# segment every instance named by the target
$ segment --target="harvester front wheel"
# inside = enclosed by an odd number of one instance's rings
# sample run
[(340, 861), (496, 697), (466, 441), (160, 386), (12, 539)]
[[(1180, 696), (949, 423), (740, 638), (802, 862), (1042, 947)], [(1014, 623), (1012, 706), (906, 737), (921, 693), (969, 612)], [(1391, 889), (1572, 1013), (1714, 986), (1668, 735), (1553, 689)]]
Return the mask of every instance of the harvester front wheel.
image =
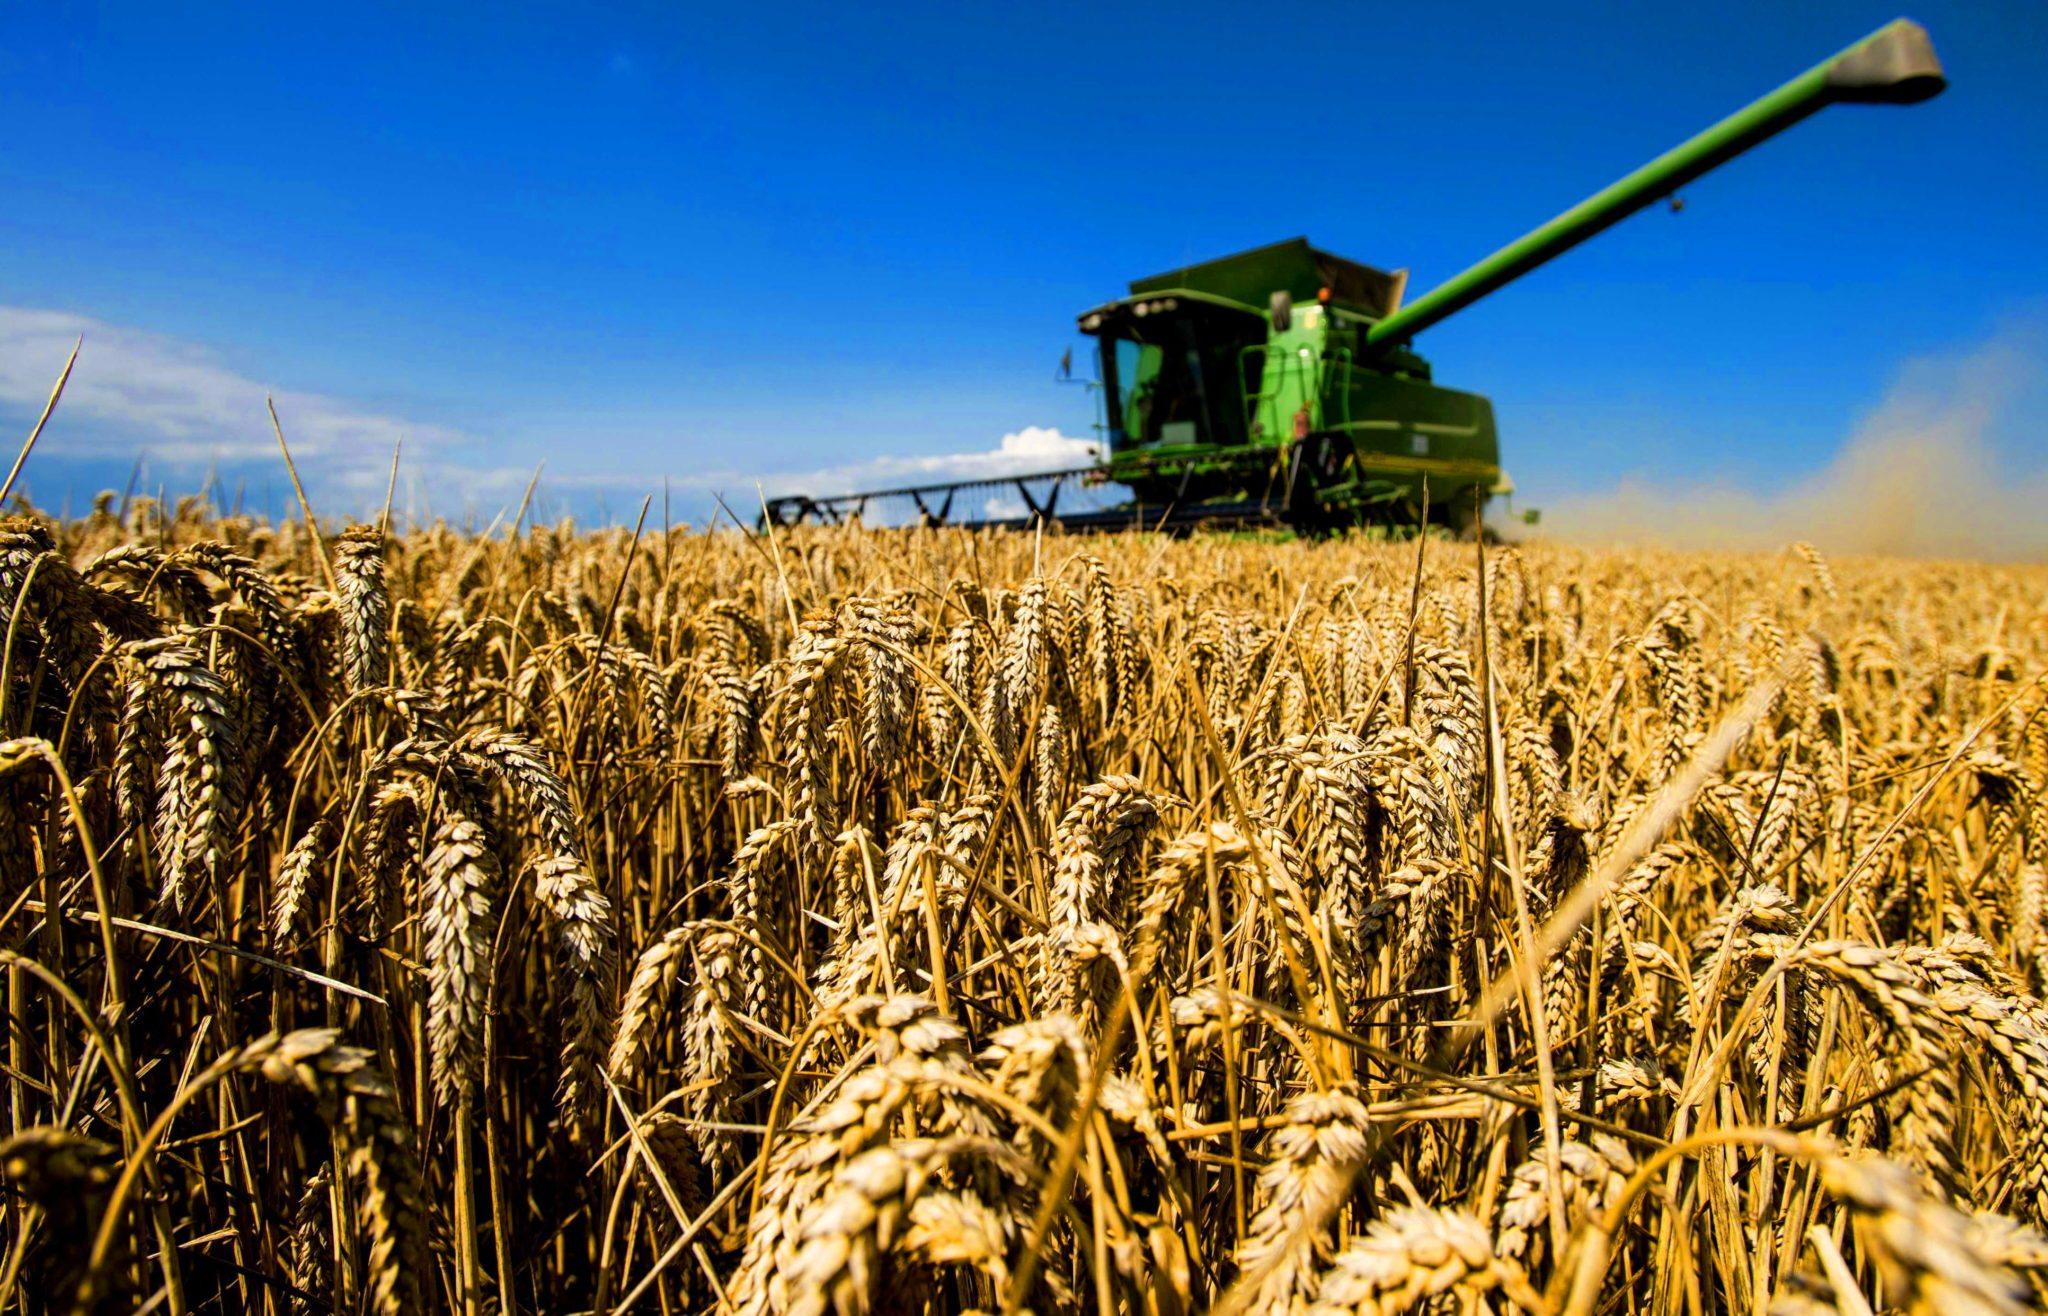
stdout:
[(1311, 533), (1322, 533), (1337, 527), (1345, 518), (1340, 510), (1326, 506), (1321, 494), (1322, 489), (1336, 482), (1348, 464), (1353, 451), (1349, 437), (1340, 434), (1320, 433), (1310, 435), (1294, 444), (1290, 453), (1285, 496), (1285, 518), (1296, 530)]

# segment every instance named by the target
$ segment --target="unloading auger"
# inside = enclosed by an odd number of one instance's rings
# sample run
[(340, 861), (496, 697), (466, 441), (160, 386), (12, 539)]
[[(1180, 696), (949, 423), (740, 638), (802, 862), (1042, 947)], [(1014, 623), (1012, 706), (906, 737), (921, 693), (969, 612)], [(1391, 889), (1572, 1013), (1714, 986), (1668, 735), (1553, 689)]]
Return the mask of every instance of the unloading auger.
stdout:
[[(1925, 29), (1901, 17), (1702, 131), (1405, 305), (1406, 271), (1384, 271), (1330, 254), (1297, 238), (1134, 281), (1127, 295), (1081, 313), (1077, 327), (1099, 343), (1102, 460), (1089, 466), (830, 496), (785, 496), (765, 502), (763, 520), (780, 525), (862, 518), (879, 505), (909, 503), (914, 522), (1022, 526), (1057, 521), (1071, 529), (1280, 523), (1311, 532), (1368, 522), (1465, 524), (1491, 495), (1509, 492), (1489, 399), (1435, 384), (1430, 364), (1409, 346), (1416, 335), (1828, 105), (1917, 103), (1940, 93), (1946, 81)], [(1059, 511), (1061, 491), (1081, 486), (1121, 485), (1130, 501), (1106, 510)]]

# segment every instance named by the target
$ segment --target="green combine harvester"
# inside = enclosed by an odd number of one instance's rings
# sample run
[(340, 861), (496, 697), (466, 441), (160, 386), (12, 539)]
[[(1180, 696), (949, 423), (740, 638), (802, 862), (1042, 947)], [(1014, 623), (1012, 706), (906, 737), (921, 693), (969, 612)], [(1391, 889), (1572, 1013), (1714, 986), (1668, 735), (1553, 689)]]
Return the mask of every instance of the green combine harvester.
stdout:
[[(1135, 281), (1124, 296), (1080, 314), (1078, 329), (1097, 339), (1106, 452), (1099, 464), (1064, 470), (822, 497), (792, 496), (768, 500), (763, 520), (777, 525), (859, 519), (887, 503), (908, 504), (914, 522), (1026, 526), (1054, 521), (1075, 529), (1276, 524), (1312, 532), (1368, 523), (1469, 525), (1488, 497), (1512, 489), (1501, 467), (1492, 405), (1485, 397), (1440, 386), (1410, 344), (1415, 335), (1830, 104), (1913, 104), (1939, 94), (1946, 81), (1925, 29), (1900, 18), (1674, 148), (1404, 306), (1406, 271), (1387, 272), (1329, 254), (1298, 238)], [(1062, 488), (1114, 484), (1128, 491), (1130, 500), (1113, 508), (1059, 513)], [(1000, 516), (954, 515), (961, 496), (1007, 511)]]

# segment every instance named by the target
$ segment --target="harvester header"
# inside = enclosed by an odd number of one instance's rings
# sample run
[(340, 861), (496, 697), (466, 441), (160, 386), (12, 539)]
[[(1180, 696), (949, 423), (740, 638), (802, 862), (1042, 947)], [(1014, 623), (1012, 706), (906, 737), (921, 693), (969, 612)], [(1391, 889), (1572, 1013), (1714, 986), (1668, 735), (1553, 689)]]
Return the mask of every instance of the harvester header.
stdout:
[[(1278, 522), (1318, 530), (1370, 521), (1463, 523), (1492, 495), (1512, 490), (1500, 464), (1492, 406), (1485, 397), (1437, 385), (1430, 364), (1407, 346), (1414, 336), (1832, 103), (1911, 104), (1933, 97), (1947, 84), (1925, 29), (1903, 17), (1888, 24), (1652, 160), (1405, 305), (1406, 270), (1390, 272), (1330, 254), (1300, 237), (1132, 281), (1127, 295), (1080, 313), (1078, 328), (1097, 339), (1104, 450), (1096, 466), (1023, 476), (828, 497), (771, 499), (763, 518), (780, 524), (861, 517), (877, 501), (908, 497), (924, 523), (949, 521), (955, 495), (1007, 485), (1017, 497), (987, 501), (1029, 513), (983, 524), (1034, 524), (1055, 519), (1075, 528)], [(1076, 483), (1121, 485), (1132, 497), (1121, 507), (1076, 514), (1057, 511), (1059, 491)]]

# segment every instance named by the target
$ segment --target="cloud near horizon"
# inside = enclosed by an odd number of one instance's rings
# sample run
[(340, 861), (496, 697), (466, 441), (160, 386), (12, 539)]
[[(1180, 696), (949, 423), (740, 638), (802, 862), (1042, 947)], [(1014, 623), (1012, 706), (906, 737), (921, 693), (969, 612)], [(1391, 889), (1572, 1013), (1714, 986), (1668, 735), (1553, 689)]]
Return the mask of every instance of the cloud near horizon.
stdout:
[(125, 456), (144, 446), (153, 456), (170, 463), (269, 458), (276, 454), (265, 398), (274, 398), (296, 457), (318, 462), (386, 458), (401, 438), (411, 450), (472, 444), (474, 437), (445, 426), (410, 421), (317, 393), (271, 388), (235, 370), (210, 349), (172, 337), (120, 326), (72, 312), (0, 305), (0, 404), (40, 410), (75, 341), (84, 343), (59, 409), (62, 416), (80, 416), (101, 424), (66, 436), (70, 456)]
[[(296, 460), (309, 486), (345, 500), (382, 497), (392, 447), (404, 441), (400, 496), (416, 506), (447, 505), (446, 495), (490, 499), (516, 497), (533, 470), (530, 464), (505, 464), (481, 437), (450, 426), (416, 421), (325, 394), (266, 386), (203, 345), (62, 310), (0, 305), (0, 407), (34, 416), (43, 405), (75, 341), (84, 344), (53, 423), (62, 435), (60, 450), (42, 449), (39, 460), (127, 460), (142, 451), (156, 468), (190, 475), (216, 463), (261, 465), (278, 461), (265, 401), (274, 397)], [(757, 484), (769, 493), (838, 493), (867, 488), (1005, 476), (1089, 464), (1095, 445), (1050, 427), (1026, 426), (1004, 435), (988, 450), (919, 455), (892, 455), (795, 473), (732, 470), (687, 474), (670, 481), (676, 489), (741, 493), (750, 500)], [(637, 494), (661, 486), (663, 473), (584, 470), (554, 465), (543, 482), (559, 495)]]
[[(795, 472), (748, 471), (732, 468), (671, 475), (561, 469), (550, 464), (540, 484), (547, 502), (560, 503), (564, 499), (598, 499), (615, 511), (636, 506), (643, 495), (661, 497), (663, 489), (682, 498), (676, 514), (686, 519), (716, 519), (715, 494), (735, 513), (745, 518), (758, 508), (758, 499), (798, 494), (822, 496), (970, 480), (988, 480), (1093, 465), (1098, 447), (1093, 441), (1066, 435), (1055, 427), (1026, 426), (1003, 435), (991, 449), (920, 455), (882, 455), (866, 460)], [(466, 492), (495, 498), (516, 497), (533, 468), (502, 467), (480, 472)], [(421, 468), (408, 455), (400, 475), (401, 487), (418, 506), (439, 477), (471, 479), (458, 467)], [(1023, 515), (1023, 505), (999, 495), (989, 498), (982, 514), (993, 517)], [(1095, 497), (1094, 491), (1076, 490), (1065, 505)], [(896, 511), (907, 517), (911, 506), (906, 499)], [(376, 474), (376, 492), (382, 494), (382, 468)], [(886, 522), (888, 508), (872, 509)]]
[(1055, 427), (1028, 426), (1003, 435), (994, 449), (928, 455), (881, 455), (865, 461), (818, 469), (805, 473), (757, 477), (770, 495), (781, 492), (819, 495), (964, 480), (991, 479), (1086, 466), (1096, 461), (1097, 445), (1094, 441), (1066, 435)]

